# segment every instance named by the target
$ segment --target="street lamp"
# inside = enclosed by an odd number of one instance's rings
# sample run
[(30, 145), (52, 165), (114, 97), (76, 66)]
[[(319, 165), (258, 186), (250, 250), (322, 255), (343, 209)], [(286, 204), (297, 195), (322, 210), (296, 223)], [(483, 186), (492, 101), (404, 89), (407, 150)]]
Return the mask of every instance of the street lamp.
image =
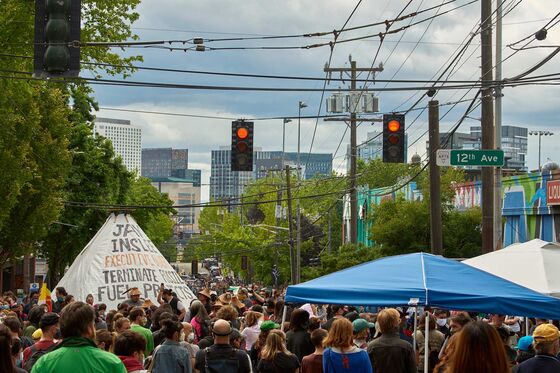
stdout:
[(528, 135), (538, 136), (538, 168), (540, 171), (541, 167), (541, 137), (544, 136), (551, 136), (555, 134), (549, 131), (542, 131), (538, 130), (540, 131), (529, 131)]
[[(300, 199), (298, 198), (296, 202), (297, 226), (297, 238), (296, 261), (296, 284), (300, 282), (300, 276), (301, 254), (301, 227), (300, 204)], [(300, 131), (301, 117), (301, 110), (307, 107), (306, 103), (302, 101), (299, 101), (298, 106), (298, 135), (297, 158), (298, 180), (298, 186), (301, 179), (301, 175), (300, 152), (300, 137), (301, 129)]]

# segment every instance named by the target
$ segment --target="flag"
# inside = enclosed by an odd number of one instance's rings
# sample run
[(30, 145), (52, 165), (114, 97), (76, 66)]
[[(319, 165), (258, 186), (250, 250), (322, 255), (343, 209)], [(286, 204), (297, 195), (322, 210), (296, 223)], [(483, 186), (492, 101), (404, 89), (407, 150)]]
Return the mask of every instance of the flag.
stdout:
[(46, 304), (49, 312), (52, 312), (52, 306), (51, 293), (49, 289), (47, 287), (46, 283), (43, 283), (40, 292), (38, 302), (39, 305), (44, 304)]

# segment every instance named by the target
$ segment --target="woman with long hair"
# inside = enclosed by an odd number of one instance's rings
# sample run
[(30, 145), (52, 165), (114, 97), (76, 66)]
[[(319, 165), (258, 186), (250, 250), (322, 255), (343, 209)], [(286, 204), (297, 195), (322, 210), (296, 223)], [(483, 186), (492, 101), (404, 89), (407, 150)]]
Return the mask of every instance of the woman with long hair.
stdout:
[(208, 315), (207, 311), (204, 305), (199, 301), (197, 300), (192, 302), (190, 309), (190, 313), (191, 317), (190, 323), (193, 328), (195, 336), (194, 343), (197, 343), (209, 334), (209, 329), (207, 324), (210, 319)]
[(508, 373), (510, 372), (504, 347), (496, 328), (484, 322), (477, 321), (468, 323), (458, 334), (455, 343), (454, 350), (450, 356), (446, 366), (445, 373)]
[(358, 373), (373, 373), (372, 366), (367, 352), (355, 346), (353, 342), (353, 327), (351, 322), (345, 318), (337, 318), (333, 323), (326, 338), (323, 343), (326, 348), (323, 354), (323, 373), (330, 373), (349, 372)]
[(258, 364), (257, 368), (257, 372), (262, 373), (298, 373), (300, 365), (299, 360), (297, 356), (288, 351), (286, 347), (286, 336), (281, 330), (271, 330), (266, 339), (266, 343), (261, 352), (261, 359)]
[(170, 319), (166, 319), (161, 322), (162, 328), (161, 330), (165, 338), (164, 342), (155, 350), (152, 356), (152, 360), (150, 364), (151, 372), (156, 373), (183, 373), (192, 371), (192, 365), (190, 355), (187, 349), (180, 345), (180, 336), (184, 326), (180, 322)]

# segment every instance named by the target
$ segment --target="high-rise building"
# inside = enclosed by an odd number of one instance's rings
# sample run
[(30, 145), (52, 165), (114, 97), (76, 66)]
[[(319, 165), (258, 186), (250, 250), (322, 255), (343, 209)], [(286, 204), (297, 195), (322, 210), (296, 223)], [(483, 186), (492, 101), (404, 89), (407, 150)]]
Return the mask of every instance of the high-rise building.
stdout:
[[(248, 171), (234, 172), (231, 171), (231, 154), (229, 148), (224, 147), (219, 150), (212, 151), (211, 171), (210, 182), (210, 198), (213, 200), (221, 200), (239, 197), (243, 192), (244, 188), (251, 180), (263, 178), (267, 176), (269, 172), (278, 172), (288, 165), (295, 167), (297, 166), (297, 152), (292, 152), (270, 151), (254, 150), (254, 165), (252, 173)], [(321, 175), (329, 176), (332, 171), (332, 154), (309, 153), (303, 152), (300, 156), (301, 172), (304, 179), (310, 179), (315, 176)]]
[(220, 150), (212, 150), (211, 155), (210, 197), (210, 200), (225, 200), (238, 197), (242, 194), (245, 187), (253, 177), (253, 172), (249, 171), (231, 171), (231, 152), (230, 148), (221, 147)]
[(141, 169), (142, 153), (141, 149), (142, 143), (142, 131), (140, 127), (132, 125), (129, 120), (102, 118), (97, 117), (95, 120), (93, 132), (95, 136), (99, 135), (103, 136), (111, 141), (116, 155), (120, 156), (127, 170), (140, 173)]
[(171, 177), (153, 177), (150, 182), (161, 193), (167, 193), (170, 200), (172, 200), (174, 206), (186, 206), (176, 208), (177, 213), (174, 217), (176, 222), (175, 227), (175, 232), (180, 237), (186, 238), (199, 233), (198, 223), (200, 215), (200, 207), (188, 206), (189, 205), (200, 205), (201, 191), (200, 184), (195, 186), (193, 180)]
[(172, 176), (177, 177), (185, 177), (183, 176), (179, 176), (179, 170), (188, 170), (188, 149), (156, 148), (146, 148), (142, 150), (142, 176), (150, 178), (153, 177), (168, 177)]

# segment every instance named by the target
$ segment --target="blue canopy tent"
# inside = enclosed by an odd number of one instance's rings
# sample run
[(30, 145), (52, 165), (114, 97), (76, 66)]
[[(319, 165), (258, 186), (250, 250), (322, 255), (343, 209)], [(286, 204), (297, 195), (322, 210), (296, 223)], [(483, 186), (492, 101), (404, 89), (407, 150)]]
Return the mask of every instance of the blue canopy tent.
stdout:
[(301, 284), (288, 286), (285, 302), (300, 303), (359, 305), (380, 306), (408, 306), (411, 299), (417, 298), (420, 305), (456, 310), (465, 310), (477, 312), (485, 312), (551, 319), (560, 319), (560, 299), (549, 297), (465, 264), (442, 257), (424, 253), (415, 253), (383, 258), (346, 269)]

